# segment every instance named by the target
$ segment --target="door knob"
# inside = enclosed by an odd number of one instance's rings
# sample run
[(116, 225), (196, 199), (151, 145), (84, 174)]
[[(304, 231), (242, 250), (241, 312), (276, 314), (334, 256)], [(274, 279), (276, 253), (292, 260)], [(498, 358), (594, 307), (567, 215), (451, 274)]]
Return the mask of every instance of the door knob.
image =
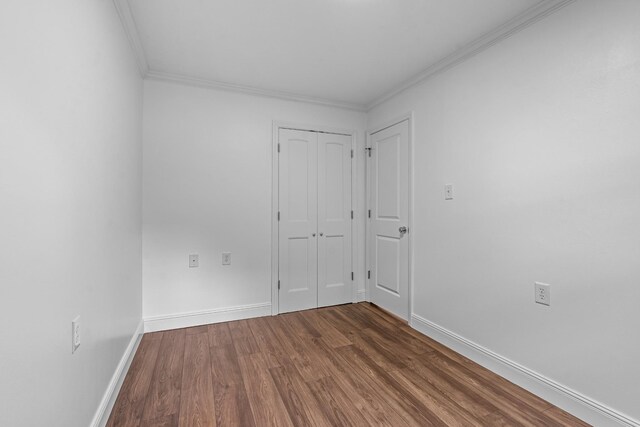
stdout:
[(404, 234), (408, 232), (408, 228), (406, 226), (403, 226), (399, 227), (399, 232), (402, 234)]

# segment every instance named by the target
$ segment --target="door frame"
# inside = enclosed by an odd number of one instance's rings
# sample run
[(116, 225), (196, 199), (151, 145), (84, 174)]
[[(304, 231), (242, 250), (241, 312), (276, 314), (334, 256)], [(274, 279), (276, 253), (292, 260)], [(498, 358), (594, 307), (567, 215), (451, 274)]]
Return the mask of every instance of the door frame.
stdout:
[(357, 232), (359, 220), (359, 216), (355, 214), (355, 208), (357, 193), (356, 189), (357, 177), (357, 156), (354, 149), (357, 145), (357, 131), (353, 130), (321, 125), (312, 125), (273, 120), (272, 125), (272, 188), (271, 219), (271, 315), (279, 314), (278, 280), (279, 276), (279, 226), (278, 215), (279, 193), (279, 160), (278, 153), (279, 133), (280, 129), (291, 129), (305, 131), (329, 133), (345, 135), (351, 137), (351, 149), (354, 154), (351, 160), (351, 208), (354, 212), (351, 229), (351, 263), (354, 276), (352, 283), (352, 302), (357, 302), (357, 285), (359, 275), (355, 266), (357, 262)]
[[(391, 120), (385, 121), (368, 129), (365, 138), (365, 149), (371, 148), (371, 136), (373, 134), (400, 123), (404, 121), (408, 121), (408, 153), (409, 157), (408, 162), (408, 224), (409, 232), (407, 233), (408, 241), (408, 315), (407, 323), (411, 325), (413, 310), (414, 277), (413, 238), (414, 229), (413, 225), (414, 209), (414, 145), (413, 141), (414, 137), (414, 112), (411, 111)], [(370, 157), (365, 155), (365, 210), (371, 209), (371, 172)], [(367, 272), (372, 270), (372, 264), (371, 251), (369, 248), (371, 237), (370, 238), (371, 226), (368, 216), (365, 221), (365, 259)], [(371, 302), (371, 279), (365, 275), (365, 300)]]

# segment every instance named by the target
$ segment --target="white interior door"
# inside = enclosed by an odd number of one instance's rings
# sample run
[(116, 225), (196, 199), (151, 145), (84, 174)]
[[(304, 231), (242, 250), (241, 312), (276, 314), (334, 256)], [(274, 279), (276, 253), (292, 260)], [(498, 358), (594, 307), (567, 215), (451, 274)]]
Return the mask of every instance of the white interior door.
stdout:
[(279, 212), (280, 216), (279, 227), (279, 309), (281, 313), (308, 309), (317, 307), (318, 264), (317, 259), (318, 250), (317, 239), (317, 152), (318, 140), (317, 133), (295, 130), (279, 129)]
[(278, 233), (278, 278), (279, 282), (278, 303), (280, 313), (351, 302), (353, 290), (351, 244), (351, 136), (279, 128), (278, 180), (278, 208), (279, 212)]
[(409, 316), (409, 241), (408, 237), (409, 193), (409, 122), (406, 120), (370, 135), (369, 181), (371, 217), (369, 221), (368, 246), (371, 275), (369, 285), (371, 302), (406, 320)]
[(352, 280), (351, 231), (351, 137), (347, 135), (320, 133), (318, 137), (318, 307), (347, 303), (352, 301)]

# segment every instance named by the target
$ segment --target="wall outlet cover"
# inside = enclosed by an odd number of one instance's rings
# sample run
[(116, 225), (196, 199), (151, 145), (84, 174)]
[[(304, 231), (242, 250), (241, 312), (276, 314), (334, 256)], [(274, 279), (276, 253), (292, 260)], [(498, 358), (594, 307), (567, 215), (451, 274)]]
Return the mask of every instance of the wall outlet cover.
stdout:
[(72, 320), (72, 355), (77, 350), (80, 345), (81, 342), (80, 337), (80, 316), (78, 315), (77, 317)]
[(446, 184), (445, 187), (445, 200), (452, 200), (454, 197), (453, 188), (453, 184)]
[(190, 256), (189, 254), (189, 268), (192, 268), (199, 267), (199, 255), (195, 254), (191, 254)]
[(551, 285), (539, 282), (535, 282), (534, 286), (535, 292), (535, 303), (541, 304), (549, 306), (550, 304), (550, 296), (551, 298), (550, 287)]

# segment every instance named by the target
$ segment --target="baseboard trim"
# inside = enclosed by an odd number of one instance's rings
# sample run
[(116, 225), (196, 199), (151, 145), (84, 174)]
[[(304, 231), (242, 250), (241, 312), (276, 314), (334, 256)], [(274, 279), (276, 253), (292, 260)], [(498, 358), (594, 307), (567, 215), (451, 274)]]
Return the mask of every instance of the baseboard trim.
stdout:
[(141, 339), (143, 332), (143, 321), (141, 320), (138, 325), (109, 383), (98, 408), (89, 427), (104, 427), (106, 424), (127, 372), (130, 366)]
[(267, 316), (271, 315), (271, 302), (220, 308), (216, 309), (154, 316), (144, 318), (144, 332), (152, 332), (203, 325), (209, 324), (251, 318)]
[(418, 315), (412, 313), (410, 326), (422, 333), (514, 383), (526, 389), (583, 420), (595, 426), (621, 426), (640, 427), (640, 422), (582, 394), (490, 350)]
[(361, 289), (356, 291), (356, 302), (362, 302), (366, 300), (366, 291), (365, 289)]

